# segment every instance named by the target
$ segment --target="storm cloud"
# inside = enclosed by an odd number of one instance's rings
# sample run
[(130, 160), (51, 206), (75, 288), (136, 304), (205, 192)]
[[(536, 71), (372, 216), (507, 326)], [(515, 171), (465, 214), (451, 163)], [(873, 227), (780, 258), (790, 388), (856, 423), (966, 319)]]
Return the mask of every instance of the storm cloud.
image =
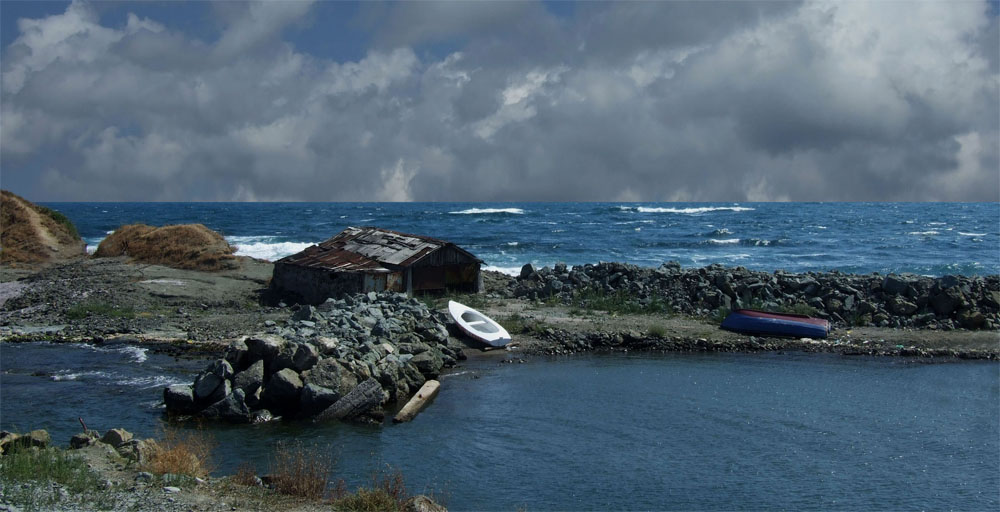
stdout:
[(121, 23), (105, 20), (97, 6), (75, 1), (59, 13), (17, 20), (17, 36), (3, 48), (0, 147), (3, 186), (34, 200), (191, 200), (432, 201), (581, 200), (627, 201), (1000, 200), (1000, 82), (997, 8), (985, 2), (641, 2), (565, 4), (469, 2), (362, 4), (348, 24), (364, 35), (364, 49), (357, 58), (337, 60), (311, 43), (294, 42), (296, 32), (324, 30), (323, 5), (304, 2), (223, 3), (209, 11), (218, 32), (205, 36), (171, 20), (128, 14)]

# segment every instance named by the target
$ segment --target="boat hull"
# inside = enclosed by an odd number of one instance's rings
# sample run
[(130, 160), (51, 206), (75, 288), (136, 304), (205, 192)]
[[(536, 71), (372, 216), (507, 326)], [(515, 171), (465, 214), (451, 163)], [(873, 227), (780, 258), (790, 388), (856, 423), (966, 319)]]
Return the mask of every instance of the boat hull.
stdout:
[(510, 334), (501, 326), (490, 318), (474, 309), (454, 301), (449, 301), (449, 312), (460, 329), (471, 338), (494, 347), (503, 347), (512, 341)]
[(745, 309), (732, 311), (721, 324), (721, 328), (740, 333), (764, 336), (793, 337), (826, 338), (829, 333), (829, 324), (827, 320), (800, 315), (781, 313), (776, 313)]

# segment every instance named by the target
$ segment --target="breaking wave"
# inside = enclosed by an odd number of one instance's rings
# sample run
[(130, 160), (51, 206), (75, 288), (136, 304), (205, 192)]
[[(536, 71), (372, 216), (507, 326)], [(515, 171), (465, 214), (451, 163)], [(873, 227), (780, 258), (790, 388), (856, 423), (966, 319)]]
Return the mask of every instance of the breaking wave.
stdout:
[(740, 242), (740, 238), (736, 238), (732, 239), (715, 239), (707, 240), (708, 243), (720, 245), (736, 244)]
[(962, 232), (958, 232), (958, 234), (963, 236), (978, 237), (985, 236), (988, 234), (986, 233), (974, 233)]
[(929, 230), (927, 231), (920, 231), (908, 232), (909, 235), (920, 236), (931, 236), (940, 234), (939, 231), (933, 230)]
[(736, 212), (751, 211), (755, 208), (735, 206), (727, 206), (725, 207), (702, 207), (680, 208), (645, 207), (638, 207), (634, 210), (643, 213), (665, 213), (688, 214), (700, 214), (721, 211), (729, 211)]
[(235, 256), (245, 256), (268, 261), (275, 261), (282, 258), (299, 252), (314, 244), (307, 242), (274, 242), (272, 237), (235, 236), (233, 237), (227, 237), (227, 241), (237, 248)]
[(519, 215), (524, 213), (524, 210), (520, 208), (470, 208), (470, 209), (448, 212), (451, 214), (517, 214)]

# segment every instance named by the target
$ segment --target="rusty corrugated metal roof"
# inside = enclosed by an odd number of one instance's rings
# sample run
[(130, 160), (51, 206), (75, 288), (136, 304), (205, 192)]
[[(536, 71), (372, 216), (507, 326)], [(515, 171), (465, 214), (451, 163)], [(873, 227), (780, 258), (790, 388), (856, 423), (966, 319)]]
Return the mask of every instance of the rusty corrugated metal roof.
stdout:
[(344, 231), (330, 239), (296, 254), (281, 259), (280, 262), (315, 268), (323, 268), (340, 271), (391, 272), (386, 266), (401, 267), (409, 266), (438, 249), (451, 244), (445, 241), (423, 236), (406, 234), (374, 227), (348, 227)]

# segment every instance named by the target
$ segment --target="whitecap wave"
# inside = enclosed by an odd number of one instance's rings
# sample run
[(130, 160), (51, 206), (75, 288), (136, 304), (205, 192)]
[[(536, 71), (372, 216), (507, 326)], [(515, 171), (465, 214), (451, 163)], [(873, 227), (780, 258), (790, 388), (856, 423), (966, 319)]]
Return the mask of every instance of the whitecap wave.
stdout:
[(315, 244), (307, 242), (273, 242), (262, 240), (262, 237), (227, 237), (228, 242), (237, 248), (235, 255), (240, 256), (245, 256), (268, 261), (274, 261), (299, 252)]
[(734, 212), (753, 211), (754, 208), (735, 206), (727, 207), (704, 207), (682, 208), (641, 207), (637, 207), (637, 211), (643, 213), (666, 213), (689, 214), (698, 214), (722, 211), (730, 211)]
[(958, 232), (958, 234), (963, 236), (978, 237), (985, 236), (988, 234), (986, 233), (976, 233), (962, 232)]
[(465, 210), (448, 212), (451, 214), (519, 214), (523, 214), (524, 210), (520, 208), (471, 208)]
[(485, 266), (484, 270), (499, 272), (511, 276), (520, 276), (521, 267), (509, 267), (489, 266)]
[(708, 243), (721, 245), (736, 244), (740, 242), (740, 238), (736, 238), (732, 239), (713, 239), (707, 240)]
[(916, 231), (907, 233), (910, 235), (919, 236), (932, 236), (937, 235), (940, 233), (938, 231), (934, 230), (929, 230), (927, 231)]
[(67, 370), (62, 370), (50, 376), (52, 381), (70, 381), (77, 380), (81, 377), (106, 377), (110, 374), (100, 371), (92, 371), (74, 372)]
[(132, 360), (132, 362), (139, 363), (145, 362), (148, 357), (147, 353), (149, 349), (133, 346), (124, 346), (117, 349), (118, 352), (129, 356)]
[(506, 245), (509, 246), (518, 246), (519, 244), (519, 242), (515, 241), (513, 242), (507, 242)]

